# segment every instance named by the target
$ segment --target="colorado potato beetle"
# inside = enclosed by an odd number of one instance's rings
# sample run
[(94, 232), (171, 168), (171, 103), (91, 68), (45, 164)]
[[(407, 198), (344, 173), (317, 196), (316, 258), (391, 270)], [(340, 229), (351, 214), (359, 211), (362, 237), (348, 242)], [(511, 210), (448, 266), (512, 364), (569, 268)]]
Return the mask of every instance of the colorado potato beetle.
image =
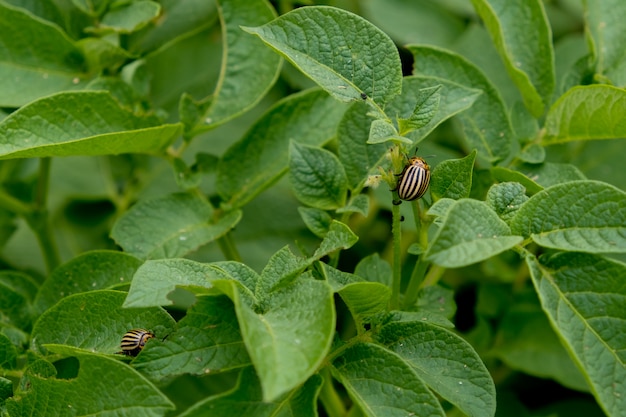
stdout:
[[(409, 159), (408, 163), (400, 174), (396, 188), (398, 195), (401, 200), (411, 201), (419, 198), (423, 196), (428, 188), (431, 174), (429, 166), (423, 158), (419, 157), (413, 157)], [(401, 201), (393, 201), (396, 205), (401, 203)]]
[(128, 356), (135, 356), (143, 349), (145, 345), (148, 340), (155, 337), (153, 333), (147, 330), (143, 329), (134, 329), (129, 331), (122, 337), (121, 346), (122, 351), (120, 352)]

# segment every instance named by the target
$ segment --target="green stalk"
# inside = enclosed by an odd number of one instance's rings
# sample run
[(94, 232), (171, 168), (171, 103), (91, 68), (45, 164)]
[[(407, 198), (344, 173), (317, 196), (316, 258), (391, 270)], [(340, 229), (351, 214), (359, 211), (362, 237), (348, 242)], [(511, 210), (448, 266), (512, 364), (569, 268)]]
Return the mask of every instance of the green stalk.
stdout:
[(423, 261), (423, 255), (420, 255), (416, 263), (411, 276), (405, 295), (403, 302), (403, 310), (406, 310), (413, 306), (417, 300), (419, 292), (422, 286), (428, 265), (428, 263)]
[(222, 252), (227, 260), (231, 260), (239, 262), (242, 262), (242, 259), (236, 247), (232, 238), (232, 234), (230, 232), (218, 239), (218, 243)]
[(331, 374), (327, 367), (320, 372), (323, 378), (323, 382), (320, 393), (320, 399), (328, 416), (331, 417), (341, 417), (345, 416), (346, 412), (343, 402), (334, 387)]
[(48, 273), (52, 272), (60, 263), (60, 257), (56, 243), (53, 237), (53, 230), (50, 223), (49, 214), (46, 207), (47, 201), (51, 160), (50, 158), (41, 158), (39, 168), (39, 175), (35, 197), (34, 205), (34, 209), (30, 214), (25, 216), (27, 221), (37, 238), (46, 266)]
[(393, 246), (393, 265), (392, 288), (390, 303), (390, 310), (397, 310), (399, 307), (399, 297), (401, 286), (401, 238), (400, 205), (392, 205), (392, 224)]

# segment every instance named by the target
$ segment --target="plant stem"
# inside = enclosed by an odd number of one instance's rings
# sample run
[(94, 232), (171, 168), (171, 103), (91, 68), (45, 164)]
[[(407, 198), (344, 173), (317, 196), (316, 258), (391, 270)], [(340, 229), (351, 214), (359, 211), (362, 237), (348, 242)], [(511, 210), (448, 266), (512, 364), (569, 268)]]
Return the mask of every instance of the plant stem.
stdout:
[(328, 416), (331, 417), (342, 417), (346, 415), (346, 410), (342, 401), (335, 389), (333, 385), (331, 374), (327, 367), (321, 371), (323, 379), (320, 395), (320, 399)]
[(39, 243), (41, 249), (48, 273), (52, 272), (60, 263), (60, 257), (57, 246), (53, 237), (53, 232), (50, 221), (48, 212), (46, 207), (47, 201), (50, 168), (51, 162), (51, 158), (42, 158), (40, 160), (38, 180), (34, 203), (34, 209), (30, 214), (26, 216), (26, 220), (35, 234)]
[(400, 205), (392, 205), (392, 224), (393, 246), (393, 264), (392, 287), (392, 291), (390, 301), (390, 310), (397, 310), (399, 306), (399, 298), (401, 286), (401, 240)]
[(242, 259), (232, 239), (231, 233), (229, 232), (217, 240), (219, 245), (222, 252), (227, 260), (231, 260), (239, 262), (242, 262)]
[(428, 263), (423, 261), (423, 253), (418, 259), (413, 270), (405, 295), (403, 302), (403, 310), (407, 310), (414, 305), (418, 297), (419, 292), (421, 288), (421, 284), (423, 283)]

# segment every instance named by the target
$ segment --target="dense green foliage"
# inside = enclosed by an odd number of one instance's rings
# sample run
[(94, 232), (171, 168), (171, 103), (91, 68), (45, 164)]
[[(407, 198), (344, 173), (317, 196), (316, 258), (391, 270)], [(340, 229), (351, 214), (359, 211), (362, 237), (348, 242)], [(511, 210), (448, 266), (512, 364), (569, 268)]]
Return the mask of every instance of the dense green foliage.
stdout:
[[(254, 0), (56, 0), (52, 1), (0, 0), (0, 415), (5, 416), (421, 416), (626, 416), (626, 171), (623, 167), (626, 131), (626, 3), (620, 0), (411, 0), (303, 2)], [(422, 199), (395, 205), (397, 176), (417, 149), (432, 167), (431, 187)], [(148, 329), (156, 335), (135, 358), (120, 354), (120, 339), (129, 329)]]

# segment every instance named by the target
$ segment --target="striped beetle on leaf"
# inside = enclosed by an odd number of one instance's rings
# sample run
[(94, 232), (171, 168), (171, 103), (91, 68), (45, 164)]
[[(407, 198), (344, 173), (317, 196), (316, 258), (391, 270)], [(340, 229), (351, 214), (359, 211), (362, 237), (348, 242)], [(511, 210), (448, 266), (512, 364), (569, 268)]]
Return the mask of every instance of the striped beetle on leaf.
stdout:
[(128, 356), (135, 356), (143, 349), (145, 345), (148, 340), (155, 337), (153, 333), (147, 330), (143, 329), (132, 329), (125, 334), (122, 338), (121, 343), (121, 347), (122, 351), (120, 352)]
[[(431, 174), (430, 167), (423, 158), (415, 156), (415, 157), (410, 158), (407, 164), (399, 175), (397, 186), (393, 191), (397, 190), (398, 196), (401, 200), (410, 201), (420, 198), (424, 195), (428, 188), (430, 181)], [(392, 203), (397, 206), (401, 201), (397, 200)]]

